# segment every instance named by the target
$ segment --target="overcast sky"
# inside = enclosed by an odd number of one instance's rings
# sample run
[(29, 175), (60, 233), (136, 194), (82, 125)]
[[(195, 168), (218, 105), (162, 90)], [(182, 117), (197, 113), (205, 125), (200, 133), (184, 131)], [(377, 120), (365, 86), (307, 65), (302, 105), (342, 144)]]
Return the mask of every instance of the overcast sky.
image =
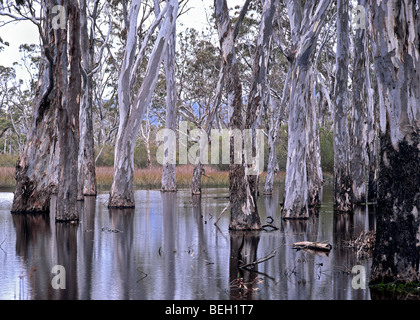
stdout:
[[(5, 41), (10, 43), (10, 46), (5, 48), (0, 54), (0, 65), (10, 67), (16, 61), (20, 62), (21, 56), (19, 52), (19, 45), (26, 43), (32, 43), (39, 44), (39, 40), (37, 28), (31, 22), (21, 21), (22, 22), (8, 24), (0, 28), (0, 37)], [(186, 14), (180, 17), (179, 25), (181, 22), (184, 28), (191, 27), (201, 30), (207, 25), (206, 13), (205, 9), (210, 14), (209, 7), (214, 4), (214, 0), (190, 0), (189, 5), (192, 9)], [(244, 1), (242, 0), (228, 0), (228, 6), (232, 7), (236, 5), (242, 5)], [(17, 68), (17, 78), (27, 78), (27, 72)], [(4, 19), (4, 17), (0, 17), (0, 19)]]

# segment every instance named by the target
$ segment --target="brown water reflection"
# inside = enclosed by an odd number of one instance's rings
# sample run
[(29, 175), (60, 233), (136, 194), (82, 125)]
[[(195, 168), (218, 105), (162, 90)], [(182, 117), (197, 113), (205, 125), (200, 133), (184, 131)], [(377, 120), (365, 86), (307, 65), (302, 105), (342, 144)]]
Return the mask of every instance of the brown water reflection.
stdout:
[[(362, 230), (371, 230), (375, 228), (374, 212), (361, 207), (353, 214), (333, 214), (331, 189), (327, 186), (324, 191), (324, 201), (322, 207), (312, 213), (310, 219), (303, 221), (281, 221), (280, 216), (280, 200), (281, 188), (271, 197), (259, 197), (259, 208), (262, 221), (272, 221), (280, 230), (251, 232), (228, 232), (229, 214), (224, 214), (215, 227), (214, 222), (227, 203), (228, 189), (206, 189), (201, 197), (191, 197), (189, 190), (181, 190), (176, 193), (162, 193), (157, 190), (135, 191), (136, 209), (116, 210), (106, 208), (107, 192), (96, 197), (86, 197), (84, 202), (80, 202), (81, 222), (76, 224), (54, 223), (54, 219), (44, 215), (10, 215), (12, 194), (0, 192), (0, 243), (4, 240), (0, 248), (0, 299), (210, 299), (370, 299), (369, 289), (353, 289), (351, 283), (353, 276), (350, 272), (354, 265), (363, 265), (369, 276), (370, 260), (358, 261), (354, 250), (342, 248), (344, 241), (356, 238)], [(304, 250), (297, 251), (291, 247), (294, 242), (303, 240), (316, 241), (327, 241), (334, 246), (329, 254)], [(51, 283), (55, 274), (51, 272), (54, 265), (62, 265), (66, 272), (66, 289), (53, 289)], [(255, 266), (253, 270), (240, 268), (244, 264), (251, 263), (277, 249), (274, 257)]]

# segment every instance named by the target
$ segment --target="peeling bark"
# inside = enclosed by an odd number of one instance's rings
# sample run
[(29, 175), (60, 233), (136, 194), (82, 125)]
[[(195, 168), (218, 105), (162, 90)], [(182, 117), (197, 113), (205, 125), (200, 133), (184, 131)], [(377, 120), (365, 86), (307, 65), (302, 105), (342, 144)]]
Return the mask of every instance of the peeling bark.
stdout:
[[(365, 48), (365, 56), (366, 60), (365, 67), (365, 76), (367, 95), (367, 140), (368, 168), (368, 176), (367, 199), (370, 202), (377, 202), (377, 187), (378, 163), (379, 155), (378, 157), (379, 141), (378, 137), (379, 121), (379, 110), (378, 103), (379, 105), (378, 86), (371, 83), (376, 81), (376, 79), (370, 75), (373, 74), (370, 65), (370, 57), (368, 45), (366, 43)], [(371, 11), (365, 2), (366, 16), (366, 21), (370, 21), (371, 17)], [(369, 29), (366, 36), (366, 41), (370, 42), (371, 38), (372, 30)], [(368, 25), (365, 27), (369, 27), (369, 23)]]
[[(276, 145), (278, 134), (284, 114), (287, 92), (289, 85), (292, 71), (290, 63), (289, 63), (287, 76), (285, 82), (284, 81), (283, 93), (278, 112), (276, 117), (276, 121), (274, 121), (273, 117), (270, 117), (269, 122), (266, 126), (267, 126), (268, 138), (268, 147), (269, 151), (267, 167), (267, 174), (263, 194), (267, 195), (271, 195), (273, 191), (274, 180), (274, 176), (278, 171), (278, 165), (276, 151)], [(265, 109), (267, 115), (267, 109), (271, 103), (267, 101)], [(267, 95), (267, 100), (270, 101), (270, 94)]]
[[(166, 117), (165, 128), (175, 132), (176, 128), (176, 108), (177, 94), (176, 89), (175, 66), (176, 33), (176, 29), (174, 27), (165, 57), (165, 63), (166, 87), (167, 91), (166, 102)], [(161, 191), (168, 191), (172, 192), (177, 190), (176, 183), (176, 173), (175, 164), (167, 163), (163, 165), (161, 184)], [(167, 149), (163, 152), (168, 153)], [(166, 136), (165, 139), (169, 139)]]
[[(303, 9), (299, 2), (289, 0), (286, 4), (290, 23), (292, 42), (292, 55), (288, 57), (292, 64), (292, 83), (290, 97), (290, 105), (288, 135), (288, 151), (286, 169), (284, 208), (282, 215), (283, 219), (305, 219), (309, 217), (308, 207), (310, 194), (312, 203), (319, 198), (317, 189), (319, 172), (316, 168), (320, 163), (317, 156), (313, 152), (317, 152), (316, 141), (316, 126), (312, 125), (316, 122), (315, 106), (313, 106), (312, 67), (312, 61), (318, 37), (326, 16), (331, 0), (320, 1), (315, 9), (315, 2), (305, 2)], [(312, 179), (308, 181), (308, 169)], [(312, 162), (308, 168), (308, 159)]]
[(378, 83), (380, 122), (380, 163), (378, 181), (378, 200), (376, 218), (376, 238), (372, 264), (371, 283), (386, 282), (420, 282), (419, 261), (420, 222), (419, 218), (420, 202), (420, 88), (420, 55), (419, 44), (420, 19), (415, 7), (415, 2), (390, 0), (386, 2), (372, 2), (369, 7), (372, 12), (371, 26), (376, 79)]
[[(355, 31), (354, 62), (352, 78), (353, 94), (351, 120), (351, 138), (352, 160), (351, 165), (353, 204), (365, 203), (367, 200), (367, 191), (366, 176), (369, 164), (368, 145), (368, 128), (367, 124), (368, 118), (368, 111), (370, 83), (369, 79), (370, 75), (365, 71), (369, 68), (367, 50), (368, 45), (367, 40), (366, 29), (360, 28)], [(357, 4), (364, 6), (364, 0), (359, 0)]]
[(34, 112), (33, 117), (32, 124), (24, 150), (17, 160), (15, 176), (16, 182), (12, 207), (12, 213), (28, 213), (49, 212), (50, 204), (50, 195), (57, 190), (57, 185), (58, 177), (57, 172), (52, 170), (51, 164), (54, 160), (58, 163), (56, 148), (58, 148), (57, 136), (56, 135), (57, 107), (54, 103), (56, 91), (47, 93), (50, 81), (54, 81), (48, 77), (53, 73), (51, 64), (46, 59), (42, 59), (40, 67), (39, 78), (33, 105)]
[[(308, 120), (307, 127), (308, 125), (307, 135), (306, 158), (308, 189), (308, 207), (320, 206), (322, 198), (323, 172), (322, 174), (320, 145), (318, 123), (314, 93), (310, 89), (310, 102), (308, 106)], [(311, 68), (309, 84), (314, 82), (312, 69)]]
[[(201, 179), (202, 175), (204, 172), (204, 168), (203, 164), (199, 161), (199, 154), (197, 157), (197, 163), (194, 165), (193, 174), (191, 186), (191, 189), (192, 195), (201, 195)], [(200, 152), (199, 150), (198, 153)]]
[(349, 45), (349, 6), (348, 1), (342, 0), (337, 0), (337, 38), (336, 61), (336, 68), (334, 94), (334, 210), (342, 212), (348, 212), (353, 210), (352, 199), (353, 201), (351, 170), (350, 165), (351, 161), (350, 138), (347, 118), (347, 114), (349, 107), (348, 91), (347, 87), (348, 81)]
[[(80, 66), (79, 37), (78, 29), (79, 25), (78, 6), (71, 3), (63, 2), (72, 20), (69, 24), (70, 30), (78, 34), (70, 34), (69, 45), (67, 41), (67, 30), (54, 30), (49, 19), (42, 19), (39, 30), (42, 46), (42, 56), (38, 82), (33, 107), (34, 113), (26, 145), (16, 164), (16, 184), (11, 212), (16, 213), (28, 213), (49, 212), (51, 195), (58, 193), (57, 205), (54, 209), (58, 210), (57, 220), (68, 220), (79, 219), (76, 207), (78, 132), (78, 111), (80, 99)], [(43, 1), (41, 7), (43, 18), (51, 15), (54, 4), (48, 1)], [(69, 72), (67, 69), (70, 62)], [(69, 80), (72, 85), (68, 86)]]
[[(230, 116), (229, 125), (230, 132), (237, 130), (243, 131), (244, 127), (242, 112), (242, 87), (235, 50), (235, 33), (237, 34), (239, 27), (237, 22), (235, 28), (232, 27), (226, 0), (215, 0), (215, 6), (216, 20), (221, 48), (225, 74), (226, 88), (228, 99), (228, 108)], [(238, 165), (234, 163), (235, 156), (234, 141), (233, 135), (231, 135), (230, 142), (230, 160), (229, 183), (229, 188), (231, 208), (231, 221), (229, 227), (232, 230), (240, 230), (261, 229), (261, 224), (258, 212), (251, 210), (251, 207), (256, 207), (249, 189), (246, 179), (243, 154), (241, 155), (242, 163)], [(249, 1), (247, 1), (241, 13), (242, 18), (246, 11)]]
[(293, 73), (292, 87), (290, 104), (291, 108), (289, 115), (289, 126), (288, 155), (286, 167), (285, 193), (285, 198), (283, 212), (283, 218), (309, 218), (308, 205), (307, 153), (306, 152), (307, 140), (308, 116), (309, 106), (311, 102), (311, 90), (307, 86), (312, 80), (310, 67), (302, 67), (296, 66)]
[[(83, 70), (82, 95), (80, 104), (79, 119), (79, 131), (80, 135), (79, 142), (78, 167), (78, 200), (83, 200), (85, 196), (93, 196), (97, 194), (94, 149), (93, 124), (92, 107), (93, 109), (93, 80), (92, 69), (94, 62), (94, 39), (92, 34), (89, 38), (88, 32), (87, 13), (87, 7), (86, 0), (81, 0), (80, 17), (81, 43), (82, 64)], [(94, 16), (93, 20), (97, 19)], [(98, 2), (94, 4), (97, 6)], [(95, 13), (97, 9), (95, 6)]]
[[(267, 93), (267, 84), (269, 57), (270, 56), (274, 14), (277, 7), (278, 1), (274, 0), (266, 0), (263, 5), (263, 9), (255, 53), (253, 57), (254, 61), (252, 73), (252, 79), (250, 91), (248, 98), (248, 105), (246, 111), (245, 129), (252, 129), (252, 156), (254, 157), (259, 155), (256, 132), (259, 123), (258, 119), (261, 119), (261, 115), (264, 109), (264, 103)], [(247, 183), (247, 187), (252, 198), (251, 205), (251, 210), (252, 214), (258, 215), (257, 201), (258, 195), (258, 175), (246, 175)], [(259, 163), (248, 163), (248, 168), (254, 167), (259, 171)], [(259, 162), (258, 156), (254, 161)]]
[[(70, 221), (79, 219), (79, 214), (77, 208), (77, 183), (78, 161), (79, 133), (79, 110), (81, 94), (81, 61), (80, 38), (80, 11), (77, 3), (73, 1), (69, 1), (67, 6), (69, 18), (69, 28), (68, 32), (69, 36), (68, 53), (69, 72), (67, 76), (67, 62), (64, 58), (59, 65), (61, 66), (59, 75), (58, 88), (64, 88), (59, 94), (61, 104), (59, 108), (58, 117), (58, 124), (60, 151), (59, 159), (60, 163), (59, 170), (59, 182), (57, 199), (55, 211), (56, 221)], [(56, 30), (59, 46), (62, 50), (59, 56), (66, 57), (67, 41), (67, 30)]]
[[(142, 120), (146, 109), (151, 101), (152, 95), (156, 86), (159, 69), (164, 57), (167, 47), (168, 41), (171, 37), (173, 29), (175, 25), (178, 9), (178, 0), (169, 0), (159, 16), (166, 14), (149, 59), (145, 75), (141, 86), (135, 97), (131, 90), (136, 82), (136, 74), (144, 53), (142, 50), (145, 46), (142, 47), (134, 64), (137, 40), (137, 20), (141, 2), (142, 1), (138, 0), (132, 2), (130, 9), (129, 29), (127, 36), (127, 41), (123, 63), (118, 85), (120, 121), (115, 150), (114, 169), (113, 182), (111, 188), (108, 208), (129, 208), (135, 206), (133, 193), (134, 167), (134, 149)], [(156, 19), (155, 27), (157, 26), (159, 19)]]

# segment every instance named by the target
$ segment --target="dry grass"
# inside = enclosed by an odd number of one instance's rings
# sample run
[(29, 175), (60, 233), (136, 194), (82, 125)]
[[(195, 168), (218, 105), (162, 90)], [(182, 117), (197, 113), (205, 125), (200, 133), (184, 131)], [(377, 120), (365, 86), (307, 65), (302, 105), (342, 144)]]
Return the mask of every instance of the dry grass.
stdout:
[[(135, 169), (134, 176), (134, 184), (135, 188), (160, 188), (161, 184), (162, 167), (153, 167), (153, 168), (141, 169)], [(229, 182), (229, 173), (226, 171), (219, 171), (210, 167), (205, 167), (205, 174), (210, 177), (202, 176), (202, 186), (205, 187), (228, 186)], [(194, 168), (192, 165), (186, 165), (184, 166), (177, 166), (176, 168), (177, 186), (182, 187), (190, 187)], [(113, 167), (98, 167), (96, 170), (98, 189), (109, 189), (112, 183), (113, 173)]]
[[(149, 189), (152, 188), (160, 188), (161, 184), (161, 179), (162, 167), (154, 167), (149, 169), (135, 169), (134, 185), (136, 189), (143, 188)], [(227, 187), (229, 184), (229, 171), (220, 171), (210, 166), (205, 166), (205, 172), (206, 176), (202, 176), (202, 187)], [(97, 185), (99, 190), (109, 190), (112, 184), (113, 174), (113, 167), (96, 167)], [(194, 168), (192, 165), (176, 166), (177, 186), (180, 187), (190, 187)], [(0, 167), (0, 187), (15, 187), (15, 180), (14, 176), (15, 172), (15, 168), (11, 167)], [(275, 177), (275, 183), (277, 183), (284, 180), (284, 171)], [(264, 183), (267, 172), (263, 172), (260, 176), (260, 183)]]
[(13, 167), (0, 167), (0, 186), (3, 187), (14, 187), (15, 185), (15, 168)]

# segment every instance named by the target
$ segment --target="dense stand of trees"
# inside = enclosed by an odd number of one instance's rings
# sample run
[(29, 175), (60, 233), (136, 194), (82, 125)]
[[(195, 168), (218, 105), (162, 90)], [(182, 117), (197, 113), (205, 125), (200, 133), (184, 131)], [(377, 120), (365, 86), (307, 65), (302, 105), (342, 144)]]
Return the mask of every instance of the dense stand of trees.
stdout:
[[(226, 0), (215, 0), (207, 13), (208, 27), (201, 31), (175, 27), (193, 4), (187, 0), (114, 1), (110, 0), (48, 1), (22, 1), (2, 0), (0, 12), (5, 24), (27, 19), (37, 27), (41, 41), (39, 46), (22, 45), (23, 65), (29, 73), (29, 84), (17, 81), (14, 67), (1, 67), (0, 152), (19, 154), (16, 164), (16, 184), (12, 211), (19, 213), (55, 211), (57, 221), (79, 220), (75, 201), (97, 194), (95, 164), (109, 152), (113, 155), (114, 176), (108, 204), (110, 208), (134, 207), (133, 185), (136, 150), (144, 149), (149, 167), (154, 160), (151, 150), (158, 130), (165, 128), (163, 158), (194, 164), (191, 194), (200, 195), (207, 148), (196, 148), (197, 152), (186, 155), (174, 151), (170, 141), (176, 141), (177, 147), (206, 146), (212, 129), (227, 129), (230, 134), (229, 159), (224, 168), (229, 170), (229, 200), (232, 230), (259, 230), (261, 226), (257, 205), (259, 190), (258, 174), (248, 174), (258, 166), (255, 159), (259, 149), (257, 129), (263, 129), (267, 142), (265, 196), (272, 195), (274, 176), (279, 170), (279, 148), (284, 155), (286, 174), (282, 218), (287, 219), (307, 219), (313, 206), (320, 206), (323, 180), (323, 139), (330, 133), (333, 150), (334, 209), (338, 212), (351, 212), (359, 205), (372, 202), (377, 204), (377, 234), (372, 273), (372, 281), (419, 281), (420, 133), (420, 48), (420, 14), (418, 1), (301, 1), (283, 0), (243, 1), (243, 5), (230, 9)], [(162, 191), (176, 191), (175, 163), (165, 161), (162, 172)], [(245, 150), (246, 141), (238, 141), (234, 133), (251, 129), (251, 156)], [(50, 208), (50, 198), (57, 194), (54, 208)], [(0, 50), (8, 44), (0, 38)]]

